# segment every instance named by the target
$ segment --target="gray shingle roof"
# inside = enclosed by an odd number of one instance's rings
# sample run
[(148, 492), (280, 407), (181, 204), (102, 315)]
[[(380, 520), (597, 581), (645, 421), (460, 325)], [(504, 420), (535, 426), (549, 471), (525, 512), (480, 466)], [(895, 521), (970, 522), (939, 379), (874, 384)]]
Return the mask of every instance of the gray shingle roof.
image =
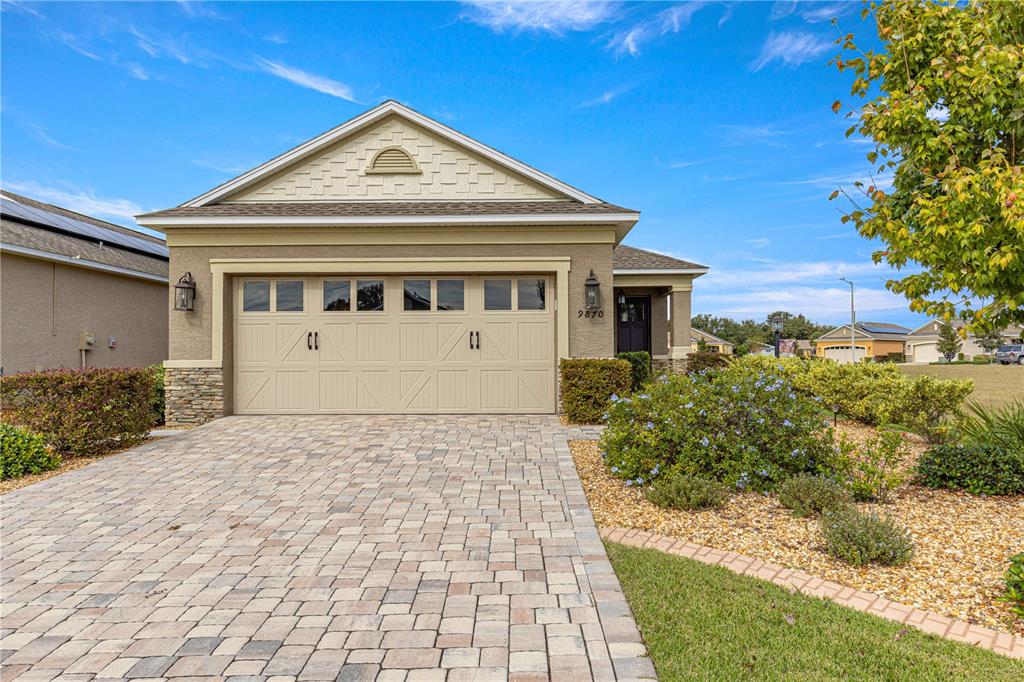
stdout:
[(138, 218), (171, 217), (243, 217), (276, 216), (340, 217), (443, 216), (502, 215), (591, 214), (630, 213), (635, 211), (607, 203), (589, 204), (573, 200), (549, 200), (545, 201), (369, 201), (347, 202), (265, 202), (225, 203), (196, 207), (178, 207), (145, 214)]
[(79, 220), (107, 229), (158, 244), (164, 244), (164, 240), (146, 233), (105, 221), (55, 205), (39, 201), (1, 188), (0, 193), (17, 202), (43, 210), (48, 211), (74, 219)]
[(706, 266), (658, 253), (620, 244), (613, 250), (613, 269), (618, 270), (677, 270), (708, 269)]

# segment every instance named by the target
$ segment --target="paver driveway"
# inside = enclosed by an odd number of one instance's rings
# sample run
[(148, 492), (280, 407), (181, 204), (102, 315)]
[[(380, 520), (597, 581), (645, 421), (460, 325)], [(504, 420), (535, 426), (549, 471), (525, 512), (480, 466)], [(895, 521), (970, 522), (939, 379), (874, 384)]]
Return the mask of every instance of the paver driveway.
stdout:
[(177, 678), (196, 677), (247, 680), (383, 680), (622, 679), (654, 677), (654, 672), (597, 533), (566, 443), (574, 433), (549, 417), (232, 417), (173, 436), (3, 496), (2, 633), (3, 679)]

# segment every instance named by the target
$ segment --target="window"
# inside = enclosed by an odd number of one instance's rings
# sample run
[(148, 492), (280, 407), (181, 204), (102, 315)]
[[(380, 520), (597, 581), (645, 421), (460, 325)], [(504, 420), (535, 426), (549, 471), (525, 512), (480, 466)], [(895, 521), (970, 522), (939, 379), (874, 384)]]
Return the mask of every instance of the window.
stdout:
[(517, 279), (518, 310), (545, 310), (545, 289), (546, 281), (542, 278), (536, 279)]
[(302, 312), (304, 309), (304, 282), (301, 280), (278, 280), (276, 283), (276, 311), (281, 312)]
[(245, 281), (243, 284), (243, 311), (248, 312), (268, 312), (270, 309), (270, 281)]
[(429, 311), (431, 308), (431, 280), (404, 280), (404, 310), (409, 311)]
[(383, 280), (357, 280), (356, 305), (356, 311), (384, 311), (384, 284)]
[(484, 280), (484, 310), (493, 310), (506, 311), (512, 309), (511, 300), (511, 280)]
[(464, 280), (437, 280), (437, 310), (442, 311), (459, 311), (464, 310)]
[(323, 311), (347, 311), (351, 310), (351, 286), (349, 281), (339, 281), (325, 280), (323, 284)]

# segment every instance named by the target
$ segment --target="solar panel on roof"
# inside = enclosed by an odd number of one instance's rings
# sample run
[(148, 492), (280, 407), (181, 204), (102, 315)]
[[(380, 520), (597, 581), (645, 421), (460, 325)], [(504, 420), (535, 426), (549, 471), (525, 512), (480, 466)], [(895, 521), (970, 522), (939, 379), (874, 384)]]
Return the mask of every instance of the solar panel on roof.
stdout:
[(137, 237), (48, 211), (19, 203), (6, 197), (0, 197), (0, 213), (34, 223), (51, 227), (63, 232), (101, 242), (119, 246), (167, 259), (169, 253), (166, 245), (153, 242)]
[(873, 333), (905, 333), (909, 331), (908, 329), (895, 325), (876, 325), (869, 323), (861, 323), (861, 327), (866, 331)]

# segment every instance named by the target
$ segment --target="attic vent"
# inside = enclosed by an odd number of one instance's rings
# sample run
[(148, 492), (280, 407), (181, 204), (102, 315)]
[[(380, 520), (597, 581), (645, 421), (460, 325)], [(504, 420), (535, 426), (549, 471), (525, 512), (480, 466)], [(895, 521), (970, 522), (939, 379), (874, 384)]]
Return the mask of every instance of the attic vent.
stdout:
[(397, 147), (389, 147), (378, 152), (373, 159), (367, 172), (378, 174), (417, 174), (421, 172), (414, 160), (404, 149)]

